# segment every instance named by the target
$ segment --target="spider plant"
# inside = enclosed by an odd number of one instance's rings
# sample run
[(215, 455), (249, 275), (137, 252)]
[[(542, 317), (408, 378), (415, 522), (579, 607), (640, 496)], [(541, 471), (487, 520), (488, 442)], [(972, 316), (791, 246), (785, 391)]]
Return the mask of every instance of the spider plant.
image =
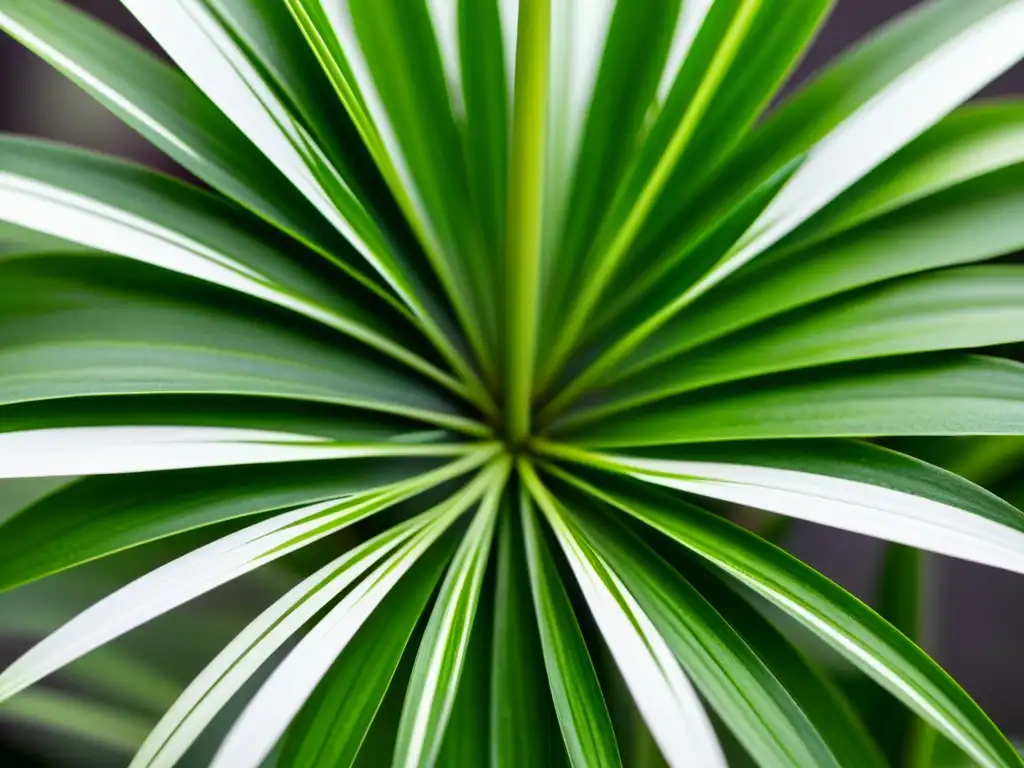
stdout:
[(132, 766), (172, 766), (256, 675), (264, 675), (212, 758), (217, 768), (370, 764), (500, 766), (727, 765), (723, 743), (732, 740), (760, 766), (883, 766), (887, 761), (847, 702), (777, 626), (785, 614), (847, 659), (981, 767), (1022, 766), (1020, 757), (980, 708), (905, 633), (810, 567), (728, 519), (729, 504), (753, 507), (1024, 573), (1024, 513), (967, 480), (870, 438), (1024, 434), (1024, 366), (963, 351), (1024, 340), (1024, 266), (980, 263), (1024, 249), (1024, 104), (962, 104), (1024, 56), (1024, 0), (935, 0), (921, 4), (776, 103), (778, 95), (832, 7), (825, 0), (121, 0), (174, 65), (56, 0), (0, 0), (0, 26), (77, 83), (202, 183), (186, 183), (120, 161), (28, 138), (0, 137), (0, 217), (26, 245), (0, 259), (0, 477), (77, 477), (0, 525), (0, 588), (7, 589), (161, 538), (218, 524), (204, 544), (128, 583), (55, 630), (0, 674), (2, 701), (107, 642), (244, 574), (316, 543), (321, 559), (226, 646), (185, 689), (141, 745)]

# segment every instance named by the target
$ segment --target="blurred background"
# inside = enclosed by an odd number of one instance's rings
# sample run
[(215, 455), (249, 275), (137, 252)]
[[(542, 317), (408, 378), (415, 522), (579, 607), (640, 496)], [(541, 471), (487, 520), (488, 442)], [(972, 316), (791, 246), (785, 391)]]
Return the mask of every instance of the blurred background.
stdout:
[[(54, 688), (0, 708), (0, 765), (125, 765), (126, 746), (145, 733), (181, 687), (248, 617), (282, 591), (291, 579), (286, 562), (279, 569), (239, 583), (115, 643), (109, 654), (93, 653)], [(926, 557), (925, 646), (1012, 738), (1024, 739), (1024, 707), (1020, 704), (1024, 681), (1024, 577), (936, 556)], [(13, 41), (0, 37), (0, 130), (44, 137), (124, 157), (177, 174), (183, 173), (73, 85)], [(151, 552), (84, 569), (0, 596), (0, 666), (37, 636), (131, 575)], [(784, 546), (866, 600), (874, 599), (884, 546), (872, 540), (800, 522), (785, 534)], [(960, 471), (1018, 504), (1024, 502), (1024, 442), (1008, 440), (963, 440), (902, 443), (899, 447)], [(889, 18), (916, 4), (914, 0), (838, 0), (836, 10), (794, 79), (790, 87)], [(73, 0), (75, 4), (152, 48), (152, 43), (116, 0)], [(1024, 67), (1019, 66), (988, 88), (979, 98), (1024, 96)], [(43, 489), (17, 483), (0, 485), (0, 518)], [(101, 677), (115, 690), (94, 692), (94, 706), (82, 710), (79, 698), (62, 695)], [(55, 738), (38, 724), (48, 720), (65, 734), (80, 730), (87, 740)], [(137, 665), (137, 657), (159, 655), (160, 665)], [(128, 714), (114, 702), (132, 701)], [(187, 542), (167, 546), (167, 556)]]

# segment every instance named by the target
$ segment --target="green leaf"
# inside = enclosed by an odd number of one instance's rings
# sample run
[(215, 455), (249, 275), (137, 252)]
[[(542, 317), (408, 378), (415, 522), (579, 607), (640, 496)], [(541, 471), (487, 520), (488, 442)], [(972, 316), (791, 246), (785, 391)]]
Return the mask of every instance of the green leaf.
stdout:
[[(730, 271), (794, 229), (818, 210), (1019, 60), (1024, 50), (1010, 29), (1021, 21), (1021, 8), (1012, 0), (987, 0), (966, 4), (953, 0), (937, 0), (907, 13), (823, 72), (771, 116), (733, 159), (733, 168), (745, 168), (748, 180), (759, 182), (795, 158), (803, 157), (800, 168), (727, 260)], [(985, 58), (975, 55), (980, 45), (990, 53)]]
[(867, 606), (800, 561), (728, 521), (675, 498), (632, 487), (625, 491), (618, 486), (601, 494), (609, 502), (704, 557), (794, 617), (967, 751), (982, 766), (1020, 766), (1023, 762), (1005, 738), (978, 707), (927, 655)]
[(500, 498), (499, 494), (490, 494), (477, 512), (454, 556), (441, 587), (418, 651), (406, 697), (394, 752), (394, 763), (408, 766), (435, 765), (448, 725), (468, 651), (492, 542)]
[(626, 419), (603, 419), (578, 427), (555, 425), (553, 434), (581, 445), (605, 448), (716, 441), (794, 438), (898, 436), (922, 435), (943, 436), (970, 434), (1012, 435), (1024, 433), (1024, 365), (1016, 362), (976, 356), (949, 356), (847, 370), (827, 370), (800, 377), (739, 384), (731, 389), (717, 389), (696, 395), (683, 395), (632, 410)]
[(714, 607), (717, 612), (736, 630), (809, 719), (836, 759), (845, 768), (882, 768), (888, 764), (859, 717), (842, 693), (816, 666), (767, 619), (738, 594), (734, 585), (725, 581), (716, 568), (693, 565), (685, 570), (686, 577)]
[(308, 622), (390, 553), (424, 530), (436, 518), (436, 514), (427, 513), (389, 529), (340, 556), (299, 583), (262, 613), (229, 643), (195, 678), (164, 715), (140, 748), (133, 761), (134, 767), (175, 765), (220, 711), (248, 680)]
[(347, 251), (343, 241), (232, 122), (213, 105), (186, 77), (125, 37), (65, 3), (54, 0), (10, 0), (0, 12), (0, 27), (62, 72), (149, 141), (197, 177), (269, 221), (308, 242), (336, 253)]
[[(960, 264), (970, 264), (1024, 248), (1024, 235), (1016, 224), (1024, 201), (1021, 189), (1024, 167), (1017, 166), (977, 179), (909, 204), (879, 218), (831, 238), (766, 254), (676, 315), (644, 343), (612, 376), (630, 373), (797, 308), (893, 278)], [(658, 297), (679, 290), (675, 281), (663, 281)], [(898, 251), (901, 258), (891, 258)]]
[[(646, 119), (655, 103), (658, 82), (665, 65), (682, 3), (678, 0), (640, 5), (626, 2), (601, 3), (599, 7), (574, 9), (576, 14), (602, 17), (607, 30), (601, 35), (593, 34), (600, 48), (585, 61), (595, 70), (590, 81), (582, 82), (586, 72), (573, 71), (574, 59), (583, 58), (572, 45), (582, 48), (579, 31), (599, 22), (574, 17), (574, 10), (561, 10), (566, 16), (565, 49), (551, 52), (557, 59), (551, 76), (568, 79), (563, 98), (553, 101), (552, 110), (562, 119), (561, 132), (551, 131), (551, 161), (562, 173), (548, 185), (564, 187), (564, 222), (552, 222), (560, 239), (547, 267), (551, 282), (542, 310), (545, 320), (543, 331), (547, 336), (560, 329), (563, 317), (571, 320), (567, 303), (575, 299), (576, 282), (595, 242), (597, 234), (615, 200), (614, 191), (621, 186), (633, 160), (636, 145), (643, 138)], [(578, 146), (568, 146), (576, 133)], [(558, 198), (547, 203), (554, 207)]]
[(1019, 572), (1024, 572), (1024, 514), (992, 494), (955, 475), (901, 454), (864, 444), (833, 442), (767, 443), (759, 450), (737, 445), (709, 446), (696, 450), (664, 449), (642, 455), (600, 455), (561, 446), (544, 447), (552, 454), (675, 489), (765, 510)]
[(234, 467), (86, 478), (58, 490), (24, 508), (0, 526), (0, 591), (151, 541), (220, 522), (356, 494), (402, 481), (436, 467), (437, 461), (389, 458), (275, 465), (258, 468)]
[[(922, 553), (915, 549), (891, 543), (885, 551), (877, 594), (876, 605), (879, 614), (914, 642), (921, 644), (921, 609), (923, 572), (922, 567)], [(889, 758), (891, 764), (914, 764), (913, 756), (919, 747), (916, 743), (928, 727), (916, 719), (900, 702), (881, 690), (874, 688), (862, 709), (866, 721)]]
[(676, 660), (670, 647), (650, 618), (606, 560), (583, 537), (570, 515), (543, 485), (530, 465), (520, 461), (520, 474), (555, 534), (583, 593), (584, 597), (646, 723), (667, 762), (674, 768), (698, 761), (700, 765), (725, 767), (726, 763), (709, 718), (695, 690)]
[(358, 348), (346, 350), (333, 338), (314, 339), (310, 333), (295, 333), (243, 311), (230, 311), (221, 305), (234, 297), (200, 289), (193, 282), (156, 274), (148, 268), (113, 257), (56, 256), (17, 260), (0, 263), (0, 338), (6, 342), (0, 357), (0, 405), (69, 397), (122, 394), (187, 393), (261, 395), (341, 404), (401, 414), (460, 429), (477, 429), (447, 401), (398, 369), (389, 369)]
[(549, 161), (546, 144), (546, 126), (549, 109), (549, 83), (551, 63), (551, 0), (523, 0), (519, 10), (509, 188), (508, 236), (505, 277), (507, 282), (505, 340), (507, 347), (505, 380), (508, 402), (509, 437), (517, 443), (531, 434), (532, 400), (536, 360), (541, 281), (541, 254), (544, 212), (544, 166)]
[[(655, 235), (668, 235), (670, 244), (674, 242), (680, 226), (673, 220), (681, 201), (691, 201), (695, 193), (729, 157), (730, 152), (741, 142), (809, 47), (834, 4), (833, 0), (813, 0), (796, 4), (780, 0), (759, 0), (749, 31), (724, 76), (727, 87), (719, 88), (708, 95), (709, 102), (656, 207), (646, 228), (647, 242)], [(641, 151), (641, 160), (634, 170), (632, 180), (634, 187), (651, 171), (651, 161), (667, 148), (670, 137), (702, 85), (708, 67), (734, 19), (745, 8), (742, 0), (712, 3), (695, 34), (691, 47), (671, 83), (665, 82), (664, 101)], [(656, 245), (651, 255), (661, 256), (664, 246), (656, 240), (646, 246)]]
[[(0, 702), (81, 656), (149, 620), (246, 573), (462, 474), (483, 462), (476, 461), (471, 463), (459, 462), (377, 491), (370, 491), (340, 500), (336, 499), (291, 510), (227, 535), (151, 571), (124, 586), (76, 616), (23, 655), (0, 674)], [(467, 486), (472, 490), (479, 485), (478, 481)]]
[(462, 93), (465, 103), (465, 129), (463, 135), (469, 184), (480, 220), (481, 234), (490, 253), (501, 253), (504, 248), (507, 210), (510, 96), (499, 5), (502, 0), (458, 0), (458, 45)]
[(809, 240), (818, 241), (878, 219), (889, 213), (981, 177), (1024, 162), (1024, 109), (1021, 104), (1010, 101), (966, 104), (892, 157), (838, 198), (794, 234), (792, 247), (801, 247)]
[[(984, 0), (966, 5), (958, 0), (938, 0), (915, 11), (832, 68), (780, 109), (733, 155), (734, 167), (724, 169), (716, 181), (724, 180), (726, 190), (700, 189), (700, 199), (712, 207), (679, 213), (679, 218), (713, 225), (771, 179), (795, 164), (796, 168), (746, 232), (711, 267), (688, 286), (681, 286), (667, 305), (649, 304), (654, 309), (647, 319), (606, 350), (576, 379), (574, 394), (616, 366), (681, 311), (784, 238), (889, 157), (925, 131), (1024, 56), (1024, 44), (1013, 33), (1014, 26), (1024, 22), (1024, 9), (1013, 0)], [(976, 56), (979, 45), (985, 47), (989, 56)]]
[(413, 568), (408, 578), (401, 580), (371, 616), (325, 675), (308, 701), (292, 723), (283, 741), (279, 762), (296, 768), (316, 768), (325, 765), (347, 768), (352, 765), (387, 692), (391, 689), (399, 664), (443, 569), (450, 557), (450, 549), (439, 546), (430, 550)]
[(564, 752), (553, 726), (555, 715), (548, 689), (543, 653), (539, 638), (536, 616), (530, 597), (531, 584), (524, 564), (527, 556), (522, 527), (517, 519), (529, 510), (529, 498), (521, 487), (518, 504), (513, 506), (510, 492), (507, 496), (499, 525), (490, 713), (492, 741), (491, 760), (495, 768), (515, 768), (526, 765), (560, 765), (565, 761)]
[(451, 436), (440, 430), (423, 430), (415, 423), (333, 407), (317, 409), (314, 405), (244, 398), (150, 396), (85, 398), (5, 406), (0, 424), (0, 478), (25, 477), (63, 477), (208, 467), (380, 456), (421, 456), (454, 455), (472, 452), (489, 444), (444, 442)]
[(685, 578), (629, 531), (581, 501), (573, 522), (619, 577), (650, 618), (706, 700), (761, 766), (836, 766), (840, 765), (802, 710), (743, 639)]
[[(475, 768), (489, 763), (492, 750), (490, 705), (491, 699), (493, 624), (489, 601), (483, 598), (478, 607), (458, 686), (436, 764), (448, 768)], [(484, 597), (489, 597), (488, 588), (494, 584), (488, 575)]]
[(645, 403), (718, 384), (779, 372), (865, 359), (960, 348), (974, 348), (1024, 341), (1024, 268), (1015, 265), (985, 266), (950, 269), (908, 277), (853, 292), (817, 304), (694, 349), (609, 387), (597, 395), (598, 403), (565, 420), (577, 423)]
[[(461, 87), (448, 86), (438, 35), (425, 0), (410, 0), (399, 6), (363, 0), (344, 0), (329, 11), (335, 32), (352, 44), (344, 47), (362, 88), (374, 87), (380, 103), (374, 119), (382, 135), (393, 137), (393, 145), (387, 148), (396, 167), (407, 171), (401, 183), (418, 210), (414, 224), (428, 258), (440, 280), (484, 369), (493, 374), (496, 325), (495, 305), (486, 299), (493, 282), (491, 263), (485, 256), (483, 240), (472, 202), (462, 142), (453, 109), (462, 102)], [(456, 58), (454, 72), (459, 72)]]
[(454, 388), (462, 389), (450, 376), (393, 340), (415, 331), (374, 294), (293, 243), (225, 201), (164, 176), (128, 164), (37, 141), (0, 137), (0, 218), (33, 229), (210, 282), (286, 308), (347, 334)]
[(486, 495), (481, 505), (489, 507), (498, 503), (508, 471), (508, 462), (500, 460), (484, 470), (466, 486), (431, 510), (434, 521), (397, 550), (349, 592), (300, 640), (254, 696), (223, 742), (212, 764), (216, 768), (243, 765), (258, 765), (265, 759), (319, 682), (359, 629), (401, 579), (457, 518)]
[(591, 766), (621, 766), (618, 748), (605, 701), (591, 658), (568, 596), (544, 539), (534, 512), (527, 502), (521, 510), (523, 531), (537, 623), (540, 630), (546, 671), (561, 729), (571, 763), (576, 768)]

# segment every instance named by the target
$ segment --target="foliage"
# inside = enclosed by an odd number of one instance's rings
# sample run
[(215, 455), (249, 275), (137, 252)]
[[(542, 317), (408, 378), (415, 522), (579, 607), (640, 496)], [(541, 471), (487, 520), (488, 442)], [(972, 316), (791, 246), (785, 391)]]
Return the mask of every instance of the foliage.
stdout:
[[(138, 745), (133, 767), (186, 762), (226, 708), (240, 709), (212, 758), (213, 766), (426, 765), (720, 766), (749, 757), (758, 765), (868, 768), (900, 761), (906, 744), (928, 738), (987, 768), (1023, 765), (989, 717), (915, 643), (916, 547), (1024, 573), (1024, 513), (969, 480), (872, 439), (1024, 434), (1024, 366), (969, 351), (1024, 341), (1024, 267), (999, 258), (1024, 248), (1024, 104), (962, 104), (1024, 56), (1024, 0), (930, 0), (898, 19), (776, 104), (775, 99), (830, 11), (830, 0), (434, 0), (121, 0), (173, 62), (173, 66), (57, 0), (0, 0), (0, 26), (77, 83), (204, 184), (186, 183), (121, 161), (31, 139), (0, 136), (0, 218), (24, 244), (0, 257), (0, 478), (78, 478), (25, 505), (0, 524), (0, 589), (32, 589), (30, 582), (134, 549), (149, 554), (146, 570), (65, 622), (0, 673), (0, 695), (20, 718), (102, 733), (112, 749), (134, 748), (147, 721), (29, 687), (143, 624), (277, 560), (299, 575), (209, 661)], [(731, 522), (719, 501), (751, 507), (893, 541), (881, 615), (769, 541)], [(776, 623), (787, 614), (898, 700), (885, 733), (867, 727), (842, 693)], [(161, 562), (153, 543), (185, 535), (183, 553)], [(914, 748), (922, 766), (938, 751)]]

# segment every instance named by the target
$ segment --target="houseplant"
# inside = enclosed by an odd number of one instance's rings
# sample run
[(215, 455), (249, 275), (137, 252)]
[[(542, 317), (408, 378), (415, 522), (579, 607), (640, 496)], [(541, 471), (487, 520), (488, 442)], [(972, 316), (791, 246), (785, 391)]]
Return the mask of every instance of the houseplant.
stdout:
[(1024, 275), (1015, 264), (978, 265), (1024, 245), (1024, 109), (1015, 103), (956, 108), (1024, 55), (1024, 1), (934, 0), (899, 20), (767, 112), (769, 105), (830, 9), (827, 0), (746, 0), (572, 3), (195, 0), (122, 0), (178, 67), (169, 66), (56, 0), (3, 0), (0, 26), (71, 77), (213, 191), (77, 150), (14, 137), (0, 139), (0, 219), (58, 241), (3, 257), (0, 477), (84, 477), (33, 503), (0, 526), (0, 585), (9, 589), (150, 541), (234, 520), (244, 524), (133, 581), (70, 621), (0, 673), (0, 698), (7, 698), (116, 636), (260, 566), (323, 540), (339, 546), (221, 652), (182, 694), (141, 747), (133, 765), (173, 765), (257, 670), (277, 663), (223, 740), (214, 766), (258, 766), (274, 749), (281, 765), (351, 764), (372, 727), (384, 727), (388, 763), (616, 765), (633, 731), (608, 704), (630, 696), (668, 765), (724, 765), (712, 713), (759, 765), (883, 765), (885, 759), (836, 691), (766, 618), (763, 602), (806, 625), (982, 766), (1020, 765), (1020, 757), (968, 696), (901, 632), (818, 573), (722, 516), (716, 502), (747, 505), (1017, 571), (1024, 570), (1024, 518), (1012, 505), (937, 467), (867, 442), (874, 437), (1021, 433), (1024, 423), (1020, 365), (961, 351), (1022, 340)]

